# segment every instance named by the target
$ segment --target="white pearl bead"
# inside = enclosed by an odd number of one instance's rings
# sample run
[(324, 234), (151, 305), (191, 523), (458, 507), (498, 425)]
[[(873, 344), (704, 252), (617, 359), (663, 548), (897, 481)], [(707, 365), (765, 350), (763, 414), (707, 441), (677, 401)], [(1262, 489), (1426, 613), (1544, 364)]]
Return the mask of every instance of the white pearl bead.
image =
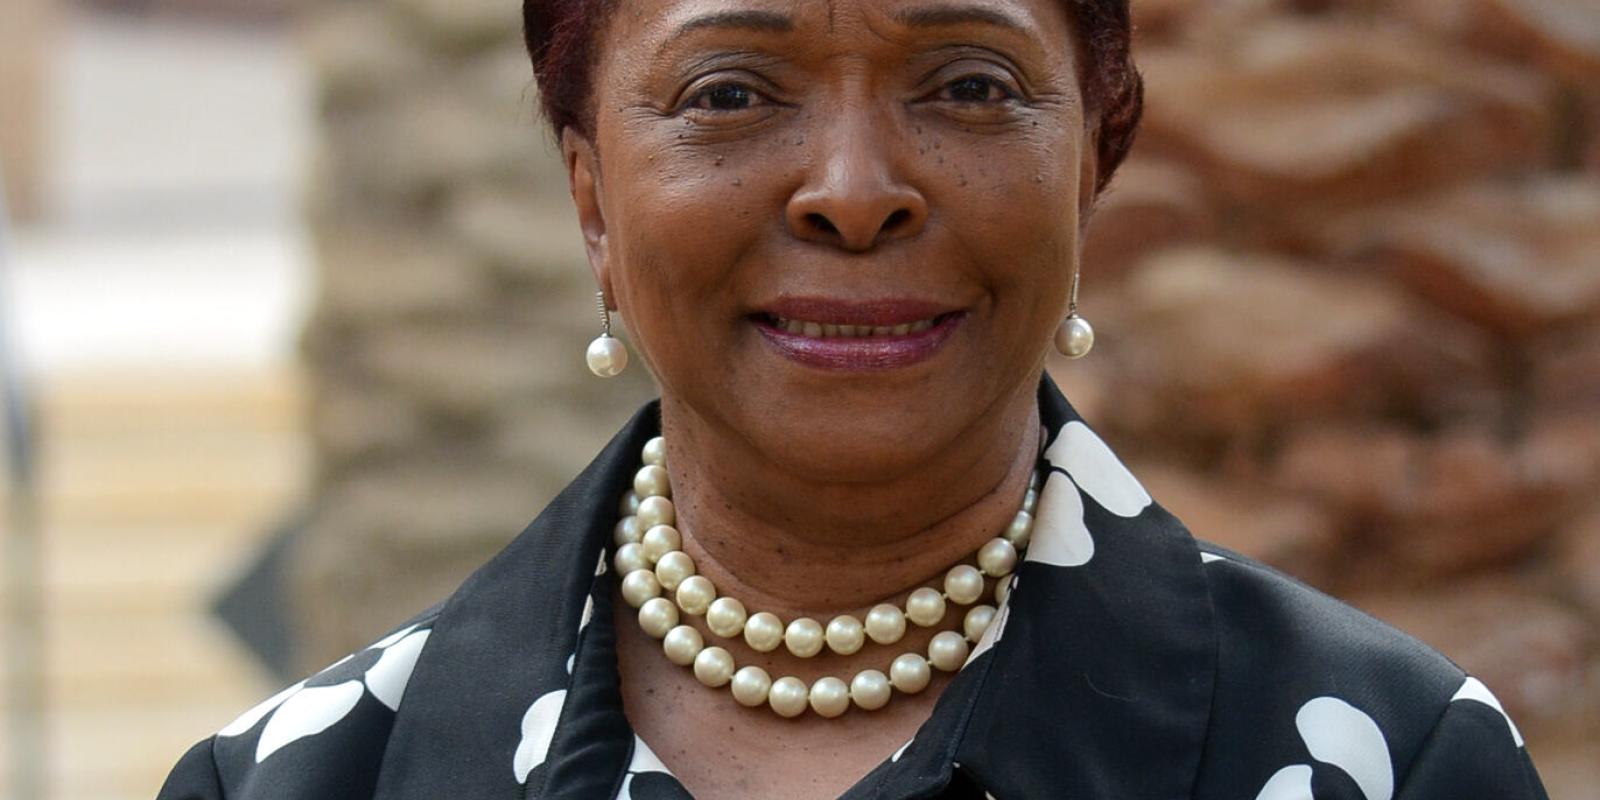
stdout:
[(639, 542), (641, 538), (641, 530), (638, 518), (632, 515), (621, 517), (614, 527), (613, 536), (613, 543), (619, 547), (625, 544)]
[[(1029, 489), (1035, 491), (1039, 490), (1043, 481), (1043, 475), (1037, 470), (1030, 476)], [(1041, 452), (1047, 447), (1047, 436), (1042, 434), (1040, 442)]]
[(996, 583), (994, 590), (994, 594), (997, 606), (1004, 604), (1011, 590), (1012, 579), (1002, 579)]
[(877, 644), (892, 644), (902, 639), (907, 628), (904, 613), (897, 607), (889, 604), (879, 604), (869, 610), (864, 626), (867, 635)]
[(640, 607), (638, 613), (639, 624), (646, 633), (655, 638), (662, 638), (678, 625), (679, 615), (677, 607), (670, 601), (661, 597), (647, 599)]
[(935, 635), (930, 641), (928, 647), (928, 660), (935, 667), (943, 671), (952, 672), (959, 670), (964, 663), (969, 652), (969, 644), (963, 636), (953, 631), (944, 631)]
[(652, 496), (641, 499), (637, 513), (641, 532), (657, 525), (670, 525), (675, 524), (675, 507), (671, 500), (658, 496)]
[(809, 691), (809, 704), (816, 713), (825, 718), (836, 718), (848, 710), (850, 702), (849, 688), (840, 678), (827, 676), (819, 679), (812, 684)]
[(825, 631), (826, 642), (833, 652), (843, 655), (850, 655), (856, 653), (864, 646), (865, 636), (863, 623), (852, 615), (839, 615), (830, 620)]
[(716, 597), (716, 590), (712, 582), (703, 576), (695, 575), (684, 579), (679, 585), (675, 595), (677, 604), (683, 612), (692, 615), (704, 615)]
[(726, 638), (738, 636), (744, 629), (747, 617), (746, 609), (740, 601), (731, 597), (719, 597), (711, 603), (706, 612), (706, 623), (715, 635)]
[(751, 648), (759, 652), (771, 652), (783, 641), (785, 630), (781, 620), (775, 615), (768, 612), (760, 612), (749, 617), (744, 626), (744, 639)]
[(905, 694), (914, 694), (926, 688), (931, 679), (931, 671), (926, 659), (914, 653), (905, 653), (896, 658), (891, 664), (889, 678), (894, 689)]
[(704, 646), (703, 638), (698, 630), (688, 625), (678, 625), (670, 630), (663, 639), (663, 650), (669, 661), (680, 666), (691, 665)]
[(589, 368), (596, 376), (609, 378), (620, 374), (628, 363), (628, 353), (624, 344), (617, 338), (607, 335), (602, 335), (591, 342), (586, 351), (586, 361)]
[[(663, 467), (655, 465), (646, 465), (636, 472), (633, 483), (634, 491), (644, 498), (653, 496), (670, 497), (671, 492), (668, 473)], [(641, 499), (641, 508), (644, 506)]]
[(630, 543), (619, 546), (616, 550), (613, 560), (613, 565), (617, 573), (625, 575), (639, 569), (649, 569), (651, 565), (645, 557), (641, 546), (636, 543)]
[(977, 568), (966, 564), (960, 564), (953, 567), (947, 572), (944, 582), (944, 591), (950, 600), (960, 605), (969, 605), (977, 601), (983, 593), (985, 586), (984, 578)]
[(768, 692), (768, 705), (779, 715), (788, 718), (793, 718), (804, 712), (808, 705), (808, 687), (796, 677), (786, 676), (773, 681)]
[(772, 681), (768, 673), (760, 667), (751, 665), (739, 669), (733, 676), (730, 689), (737, 702), (746, 707), (754, 707), (766, 703)]
[(658, 524), (646, 530), (639, 541), (643, 550), (645, 557), (653, 563), (657, 561), (669, 552), (680, 550), (682, 542), (680, 533), (672, 525)]
[(666, 451), (664, 437), (656, 436), (647, 441), (643, 447), (641, 457), (645, 464), (666, 467)]
[(978, 605), (968, 611), (963, 622), (963, 632), (967, 639), (975, 643), (979, 640), (993, 622), (996, 612), (995, 607), (987, 605)]
[(626, 602), (634, 608), (640, 608), (647, 600), (661, 596), (662, 589), (653, 572), (648, 569), (637, 569), (626, 574), (621, 584), (621, 592)]
[(924, 587), (916, 590), (908, 597), (906, 605), (906, 617), (919, 626), (928, 627), (939, 623), (945, 612), (945, 602), (943, 596), (937, 591), (930, 588)]
[(675, 591), (679, 584), (686, 578), (696, 573), (696, 567), (692, 559), (686, 554), (681, 551), (674, 551), (666, 554), (656, 562), (655, 569), (656, 576), (664, 588), (670, 591)]
[(1057, 350), (1069, 358), (1081, 358), (1089, 353), (1094, 343), (1094, 331), (1089, 322), (1074, 313), (1061, 323), (1055, 334), (1054, 341)]
[(1027, 491), (1024, 498), (1022, 510), (1032, 515), (1037, 507), (1038, 493), (1037, 489), (1030, 487)]
[(811, 658), (821, 651), (824, 641), (824, 632), (822, 626), (814, 619), (802, 617), (791, 621), (784, 632), (784, 642), (791, 653), (802, 658)]
[(1026, 509), (1017, 513), (1003, 535), (1004, 539), (1018, 549), (1027, 547), (1031, 539), (1031, 533), (1033, 525), (1033, 517)]
[(1002, 538), (996, 538), (991, 540), (980, 549), (977, 559), (980, 567), (984, 573), (991, 577), (998, 577), (1009, 574), (1014, 569), (1017, 559), (1017, 553), (1015, 547), (1009, 542)]
[(731, 654), (724, 648), (713, 646), (702, 649), (694, 659), (693, 668), (695, 676), (703, 685), (713, 688), (718, 688), (729, 683), (735, 671), (735, 663)]
[(891, 686), (888, 677), (881, 671), (870, 669), (856, 673), (850, 685), (850, 698), (857, 706), (868, 711), (877, 710), (887, 704), (891, 696)]
[(622, 516), (628, 516), (637, 514), (640, 502), (640, 497), (632, 489), (628, 489), (624, 494), (619, 506), (619, 514)]

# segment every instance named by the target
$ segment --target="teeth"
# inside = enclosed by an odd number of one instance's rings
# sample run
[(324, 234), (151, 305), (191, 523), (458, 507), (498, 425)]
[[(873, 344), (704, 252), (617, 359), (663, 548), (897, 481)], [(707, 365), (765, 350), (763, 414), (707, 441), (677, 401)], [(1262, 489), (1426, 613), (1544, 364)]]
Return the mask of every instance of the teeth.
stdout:
[(931, 329), (936, 322), (932, 318), (891, 326), (839, 325), (780, 318), (774, 318), (774, 327), (792, 334), (801, 335), (814, 338), (859, 338), (879, 336), (902, 336)]

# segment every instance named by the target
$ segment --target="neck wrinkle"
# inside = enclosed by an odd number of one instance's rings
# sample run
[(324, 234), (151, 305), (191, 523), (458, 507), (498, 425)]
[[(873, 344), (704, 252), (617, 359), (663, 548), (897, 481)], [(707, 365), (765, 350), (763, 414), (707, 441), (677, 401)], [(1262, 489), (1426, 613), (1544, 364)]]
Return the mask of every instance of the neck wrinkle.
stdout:
[[(944, 572), (956, 563), (970, 562), (978, 547), (1005, 529), (1019, 508), (1039, 452), (1041, 431), (1035, 394), (1028, 392), (1021, 412), (993, 426), (981, 440), (997, 442), (989, 448), (969, 448), (966, 463), (908, 475), (893, 484), (817, 487), (818, 495), (835, 495), (838, 500), (817, 500), (813, 508), (848, 506), (862, 510), (854, 515), (828, 514), (834, 522), (847, 515), (856, 520), (833, 535), (805, 535), (826, 526), (770, 520), (751, 508), (761, 502), (730, 497), (705, 469), (684, 468), (688, 456), (669, 439), (669, 466), (685, 549), (722, 595), (740, 599), (751, 612), (772, 611), (787, 621), (806, 615), (824, 624), (838, 613), (862, 614), (879, 602), (902, 603), (911, 590), (926, 585), (940, 586)], [(962, 482), (941, 475), (989, 475), (963, 482), (974, 487), (965, 498), (952, 498), (941, 511), (937, 501)], [(929, 508), (928, 519), (893, 524), (905, 517), (904, 508)]]

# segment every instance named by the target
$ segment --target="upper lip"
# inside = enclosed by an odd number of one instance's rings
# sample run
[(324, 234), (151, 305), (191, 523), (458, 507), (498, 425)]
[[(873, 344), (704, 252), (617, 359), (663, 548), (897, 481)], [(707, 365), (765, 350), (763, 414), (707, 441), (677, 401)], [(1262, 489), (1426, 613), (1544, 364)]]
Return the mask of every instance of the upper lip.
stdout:
[(911, 323), (958, 311), (959, 307), (944, 303), (912, 298), (884, 298), (868, 300), (853, 300), (819, 297), (786, 297), (764, 306), (759, 313), (779, 318), (837, 325), (891, 326)]

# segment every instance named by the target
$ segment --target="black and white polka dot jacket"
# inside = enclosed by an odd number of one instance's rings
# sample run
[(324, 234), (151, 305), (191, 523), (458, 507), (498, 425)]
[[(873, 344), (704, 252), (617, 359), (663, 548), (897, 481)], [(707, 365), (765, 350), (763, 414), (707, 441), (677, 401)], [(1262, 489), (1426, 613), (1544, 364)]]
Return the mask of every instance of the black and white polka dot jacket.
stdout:
[[(1546, 796), (1517, 729), (1485, 686), (1424, 645), (1271, 569), (1198, 541), (1152, 498), (1046, 378), (1039, 404), (1048, 439), (1032, 544), (994, 623), (916, 734), (849, 789), (847, 798), (1077, 798), (1091, 800), (1543, 800)], [(659, 421), (654, 404), (641, 411), (584, 472), (522, 534), (443, 602), (361, 651), (272, 697), (189, 750), (173, 770), (158, 800), (274, 800), (498, 798), (681, 798), (689, 795), (632, 730), (622, 711), (611, 610), (617, 577), (606, 566), (617, 503)]]

